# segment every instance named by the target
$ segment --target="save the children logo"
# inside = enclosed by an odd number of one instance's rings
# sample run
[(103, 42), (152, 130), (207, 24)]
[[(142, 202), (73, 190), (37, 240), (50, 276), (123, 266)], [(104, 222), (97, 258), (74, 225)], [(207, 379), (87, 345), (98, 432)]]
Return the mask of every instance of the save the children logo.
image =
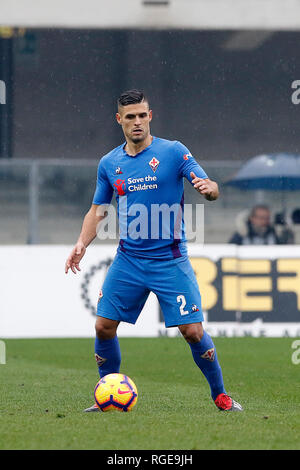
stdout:
[(114, 182), (114, 187), (115, 187), (117, 192), (119, 196), (125, 195), (126, 185), (125, 180), (121, 179), (117, 179), (115, 183)]
[(152, 175), (146, 175), (148, 176), (133, 178), (134, 177), (127, 178), (127, 183), (124, 179), (118, 178), (113, 185), (115, 187), (116, 191), (119, 196), (124, 196), (128, 190), (128, 192), (132, 192), (148, 190), (158, 189), (157, 178), (155, 175), (151, 176)]

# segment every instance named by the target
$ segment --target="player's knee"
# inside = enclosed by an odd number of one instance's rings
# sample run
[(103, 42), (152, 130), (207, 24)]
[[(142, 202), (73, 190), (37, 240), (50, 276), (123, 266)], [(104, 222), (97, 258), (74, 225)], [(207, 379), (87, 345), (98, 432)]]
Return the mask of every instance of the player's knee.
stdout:
[(110, 321), (105, 319), (103, 320), (98, 317), (95, 326), (96, 334), (98, 338), (103, 340), (108, 339), (112, 339), (116, 334), (117, 326), (117, 322)]
[(189, 343), (195, 343), (199, 342), (202, 338), (204, 331), (201, 323), (196, 323), (198, 324), (193, 324), (183, 325), (179, 328), (185, 340)]
[(113, 338), (115, 335), (115, 330), (112, 329), (100, 324), (95, 326), (96, 334), (98, 338), (104, 340)]

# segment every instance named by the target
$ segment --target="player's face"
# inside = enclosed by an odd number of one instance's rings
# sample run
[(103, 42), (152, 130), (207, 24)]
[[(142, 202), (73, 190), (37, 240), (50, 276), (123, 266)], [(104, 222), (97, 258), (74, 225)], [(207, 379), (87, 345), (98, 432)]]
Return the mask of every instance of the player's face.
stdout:
[(152, 113), (147, 102), (143, 102), (141, 103), (128, 105), (126, 106), (121, 106), (116, 116), (118, 122), (122, 127), (126, 140), (129, 140), (134, 143), (138, 143), (143, 141), (149, 136), (150, 132), (150, 123), (152, 119)]

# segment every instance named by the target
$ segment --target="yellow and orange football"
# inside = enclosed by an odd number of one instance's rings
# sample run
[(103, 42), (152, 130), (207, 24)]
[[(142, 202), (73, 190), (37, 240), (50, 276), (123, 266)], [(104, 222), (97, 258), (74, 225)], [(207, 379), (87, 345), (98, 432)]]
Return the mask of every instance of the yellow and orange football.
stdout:
[(128, 376), (118, 373), (112, 373), (101, 378), (95, 387), (94, 392), (95, 401), (97, 405), (103, 412), (115, 410), (125, 412), (131, 411), (137, 402), (138, 394), (136, 385)]

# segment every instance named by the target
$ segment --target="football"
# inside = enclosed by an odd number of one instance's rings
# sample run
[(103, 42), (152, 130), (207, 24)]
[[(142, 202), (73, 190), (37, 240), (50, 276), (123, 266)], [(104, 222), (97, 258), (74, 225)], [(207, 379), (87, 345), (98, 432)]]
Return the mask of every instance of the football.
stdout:
[(123, 412), (131, 411), (136, 404), (138, 396), (137, 388), (134, 382), (126, 375), (118, 373), (112, 373), (114, 374), (109, 374), (101, 378), (95, 387), (94, 392), (95, 401), (97, 405), (103, 412), (115, 410)]

